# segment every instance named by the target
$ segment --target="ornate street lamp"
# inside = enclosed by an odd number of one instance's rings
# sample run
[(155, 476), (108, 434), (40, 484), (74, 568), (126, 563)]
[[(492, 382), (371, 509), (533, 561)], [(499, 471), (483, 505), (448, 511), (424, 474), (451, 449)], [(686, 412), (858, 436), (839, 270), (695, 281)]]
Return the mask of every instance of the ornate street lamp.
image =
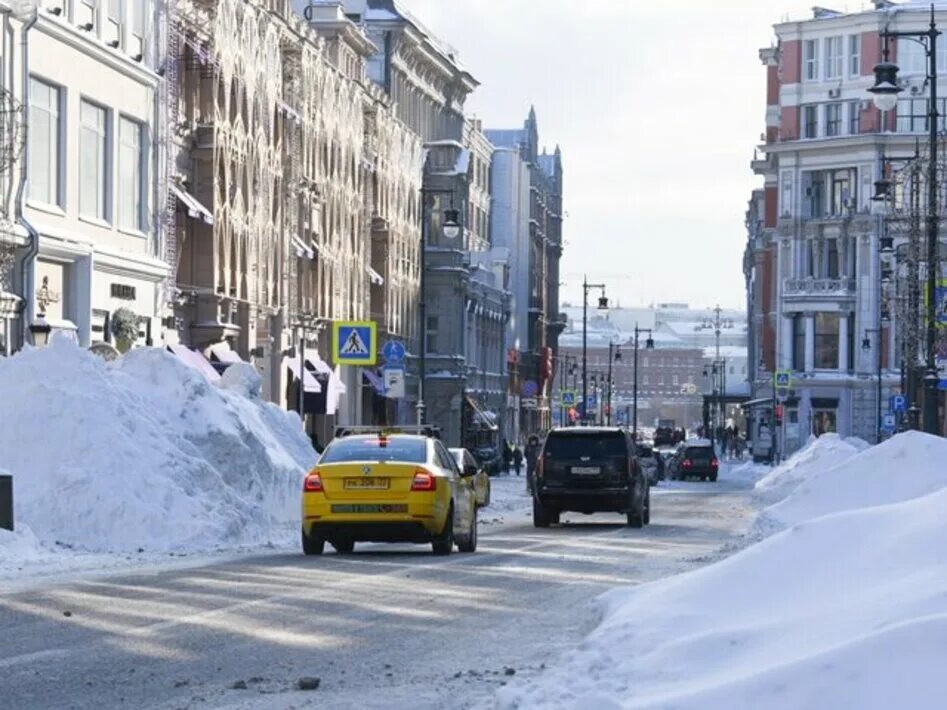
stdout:
[(455, 209), (446, 209), (443, 213), (444, 219), (442, 227), (442, 232), (445, 238), (452, 240), (457, 238), (461, 232), (461, 227), (459, 223), (459, 211)]
[(48, 344), (52, 328), (50, 324), (46, 319), (44, 313), (40, 313), (30, 325), (29, 328), (33, 341), (33, 345), (40, 348), (44, 347)]

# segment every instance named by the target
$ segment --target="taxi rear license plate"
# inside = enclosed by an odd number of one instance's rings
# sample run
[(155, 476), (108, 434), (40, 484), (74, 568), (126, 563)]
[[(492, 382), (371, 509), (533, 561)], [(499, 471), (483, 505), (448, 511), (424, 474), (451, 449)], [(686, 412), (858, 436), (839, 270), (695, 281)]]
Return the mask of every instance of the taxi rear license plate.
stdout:
[(406, 513), (408, 508), (406, 504), (333, 504), (331, 508), (332, 513), (338, 513), (342, 514), (347, 513)]
[(367, 478), (348, 478), (344, 480), (344, 489), (349, 490), (387, 490), (389, 487), (389, 478), (365, 477)]
[(601, 473), (601, 467), (593, 466), (573, 466), (570, 473), (582, 475), (597, 474)]

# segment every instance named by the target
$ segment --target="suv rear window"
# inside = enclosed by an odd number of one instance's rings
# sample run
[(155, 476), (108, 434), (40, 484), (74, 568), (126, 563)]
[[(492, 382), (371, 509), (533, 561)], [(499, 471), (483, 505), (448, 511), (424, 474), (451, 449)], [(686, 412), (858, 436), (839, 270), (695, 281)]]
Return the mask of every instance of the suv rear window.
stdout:
[(357, 461), (425, 463), (427, 459), (427, 439), (415, 437), (394, 437), (384, 440), (375, 437), (365, 438), (361, 437), (355, 438), (344, 437), (335, 439), (326, 449), (319, 462), (325, 464)]
[(708, 446), (692, 446), (686, 448), (684, 454), (686, 458), (703, 461), (704, 460), (709, 461), (713, 456), (713, 449)]
[(627, 456), (625, 436), (621, 432), (610, 433), (551, 433), (547, 438), (543, 453), (544, 457), (549, 457), (557, 459), (577, 459), (581, 457), (587, 457), (595, 459)]

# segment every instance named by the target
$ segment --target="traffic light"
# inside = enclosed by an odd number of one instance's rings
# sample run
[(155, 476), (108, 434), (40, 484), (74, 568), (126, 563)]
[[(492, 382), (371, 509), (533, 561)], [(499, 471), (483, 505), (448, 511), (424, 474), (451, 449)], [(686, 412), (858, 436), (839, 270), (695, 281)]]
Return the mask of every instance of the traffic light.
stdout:
[(782, 424), (783, 418), (783, 404), (777, 404), (775, 408), (776, 424), (778, 426)]

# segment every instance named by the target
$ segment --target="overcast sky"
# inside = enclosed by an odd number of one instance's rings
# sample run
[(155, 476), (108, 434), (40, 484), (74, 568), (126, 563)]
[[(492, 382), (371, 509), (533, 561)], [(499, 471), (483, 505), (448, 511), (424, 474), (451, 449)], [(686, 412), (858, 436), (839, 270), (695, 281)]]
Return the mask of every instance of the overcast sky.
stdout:
[[(566, 249), (562, 266), (563, 300), (580, 300), (582, 273), (607, 284), (609, 296), (627, 306), (679, 299), (698, 307), (720, 305), (742, 307), (745, 302), (741, 260), (745, 241), (744, 214), (751, 189), (760, 183), (748, 167), (765, 119), (765, 75), (757, 50), (772, 43), (772, 24), (790, 16), (797, 20), (809, 13), (813, 0), (448, 0), (403, 0), (405, 6), (433, 31), (459, 51), (461, 61), (482, 84), (468, 102), (468, 110), (490, 128), (520, 127), (532, 103), (537, 109), (541, 143), (563, 148)], [(858, 10), (862, 2), (826, 2), (830, 8)]]

